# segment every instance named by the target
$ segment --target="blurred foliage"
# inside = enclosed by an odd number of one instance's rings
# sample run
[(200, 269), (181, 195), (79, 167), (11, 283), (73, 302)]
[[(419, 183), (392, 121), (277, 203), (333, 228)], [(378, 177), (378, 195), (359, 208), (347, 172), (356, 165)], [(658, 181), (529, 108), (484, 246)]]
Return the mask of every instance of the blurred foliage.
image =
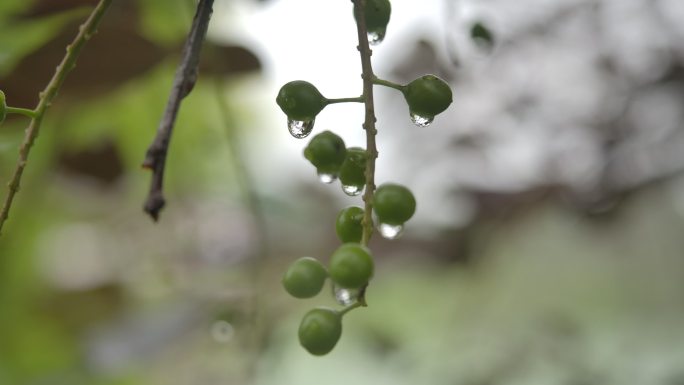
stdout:
[[(69, 11), (41, 18), (37, 20), (29, 20), (25, 21), (13, 20), (5, 20), (0, 26), (0, 64), (0, 76), (7, 75), (17, 64), (22, 57), (32, 52), (43, 45), (55, 36), (54, 35), (72, 21), (81, 19), (88, 14), (84, 9), (77, 9), (73, 11)], [(16, 37), (21, 35), (21, 40)]]
[[(175, 70), (178, 53), (193, 11), (190, 1), (156, 2), (139, 2), (140, 34), (169, 49), (170, 55), (148, 72), (138, 74), (108, 89), (86, 98), (72, 91), (79, 80), (79, 66), (67, 81), (67, 86), (51, 109), (35, 148), (22, 184), (21, 198), (15, 206), (0, 245), (0, 383), (7, 384), (122, 384), (145, 383), (144, 375), (126, 371), (104, 376), (91, 370), (85, 336), (96, 326), (135, 313), (137, 298), (126, 281), (131, 279), (124, 260), (138, 262), (156, 258), (154, 248), (121, 247), (128, 242), (142, 242), (149, 234), (137, 238), (131, 226), (149, 226), (139, 207), (149, 176), (140, 171), (140, 162), (158, 123)], [(220, 100), (216, 96), (229, 90), (201, 81), (183, 105), (169, 159), (167, 185), (175, 202), (182, 201), (183, 191), (212, 195), (236, 195), (239, 191), (228, 182), (232, 177), (232, 157), (226, 150), (226, 127), (219, 117)], [(34, 17), (21, 17), (21, 12), (29, 12), (31, 3), (23, 1), (3, 1), (0, 29), (0, 77), (9, 76), (25, 56), (44, 50), (60, 31), (87, 16), (87, 8), (80, 7)], [(13, 168), (25, 120), (12, 118), (4, 125), (0, 138), (0, 174), (5, 180)], [(133, 2), (122, 2), (111, 9), (113, 19)], [(52, 63), (44, 63), (46, 69), (55, 67), (59, 57)], [(90, 168), (83, 166), (84, 161), (100, 164)], [(160, 240), (168, 236), (160, 229)], [(97, 35), (91, 45), (97, 45)], [(140, 255), (125, 255), (126, 251)], [(87, 277), (79, 282), (78, 276)]]

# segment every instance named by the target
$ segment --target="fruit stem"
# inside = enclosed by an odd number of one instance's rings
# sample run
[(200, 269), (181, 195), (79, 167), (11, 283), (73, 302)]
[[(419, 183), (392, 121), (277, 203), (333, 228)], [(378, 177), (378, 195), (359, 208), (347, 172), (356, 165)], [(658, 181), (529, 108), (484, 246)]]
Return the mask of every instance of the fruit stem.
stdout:
[(342, 316), (343, 316), (350, 311), (356, 308), (366, 306), (365, 301), (357, 300), (357, 301), (350, 305), (346, 307), (339, 311), (339, 315)]
[(36, 111), (30, 109), (13, 107), (7, 106), (5, 111), (9, 114), (20, 114), (28, 117), (32, 119), (36, 117)]
[(347, 103), (351, 102), (362, 103), (365, 101), (363, 96), (358, 96), (360, 97), (339, 98), (331, 99), (325, 99), (326, 105), (340, 103)]
[(375, 77), (373, 79), (373, 84), (380, 85), (395, 89), (403, 93), (405, 91), (406, 87), (406, 86), (386, 80)]
[(25, 133), (24, 139), (20, 147), (18, 160), (12, 176), (8, 185), (8, 193), (0, 213), (0, 232), (9, 215), (10, 208), (19, 189), (21, 178), (27, 163), (30, 151), (38, 135), (44, 115), (60, 89), (69, 72), (75, 67), (77, 59), (82, 49), (95, 33), (105, 12), (113, 0), (100, 0), (87, 19), (81, 26), (78, 33), (72, 42), (66, 49), (66, 53), (61, 62), (57, 67), (55, 73), (45, 88), (40, 94), (40, 99)]
[[(375, 187), (374, 172), (375, 174), (375, 162), (378, 156), (378, 152), (375, 139), (377, 132), (375, 125), (376, 119), (374, 111), (373, 84), (373, 80), (376, 78), (373, 72), (371, 61), (372, 52), (369, 46), (367, 28), (365, 18), (365, 12), (366, 0), (352, 0), (354, 7), (354, 11), (357, 28), (358, 44), (357, 48), (360, 54), (362, 68), (363, 90), (363, 95), (365, 107), (365, 118), (363, 126), (366, 132), (366, 151), (368, 155), (365, 172), (365, 191), (363, 197), (365, 205), (362, 223), (363, 229), (361, 243), (367, 247), (373, 232), (372, 210)], [(359, 302), (363, 302), (362, 295)]]

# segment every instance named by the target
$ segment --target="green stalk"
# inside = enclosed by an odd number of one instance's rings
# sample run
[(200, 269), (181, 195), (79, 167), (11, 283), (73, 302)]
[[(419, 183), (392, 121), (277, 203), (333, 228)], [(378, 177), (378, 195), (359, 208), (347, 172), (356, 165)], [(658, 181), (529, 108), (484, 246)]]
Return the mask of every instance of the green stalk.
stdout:
[(405, 91), (406, 87), (406, 86), (399, 84), (386, 80), (375, 77), (374, 76), (373, 83), (375, 84), (384, 86), (395, 89), (403, 93)]
[(6, 109), (7, 114), (20, 114), (28, 117), (32, 119), (36, 117), (36, 113), (34, 110), (23, 108), (13, 107), (9, 107), (9, 105)]
[(362, 96), (358, 97), (340, 98), (330, 99), (326, 99), (326, 105), (340, 103), (350, 103), (348, 102), (364, 103), (364, 98), (365, 97)]
[(367, 247), (373, 232), (373, 223), (372, 216), (373, 198), (376, 186), (374, 177), (375, 169), (375, 163), (378, 156), (378, 152), (375, 139), (377, 132), (375, 125), (376, 119), (374, 111), (373, 83), (376, 78), (373, 72), (371, 61), (372, 52), (370, 48), (367, 36), (367, 28), (365, 20), (365, 12), (366, 0), (352, 0), (354, 7), (354, 12), (357, 26), (358, 46), (362, 65), (363, 95), (365, 107), (365, 116), (363, 127), (366, 132), (366, 151), (368, 156), (366, 165), (365, 176), (366, 181), (363, 199), (365, 205), (364, 210), (364, 217), (362, 221), (363, 230), (361, 244)]

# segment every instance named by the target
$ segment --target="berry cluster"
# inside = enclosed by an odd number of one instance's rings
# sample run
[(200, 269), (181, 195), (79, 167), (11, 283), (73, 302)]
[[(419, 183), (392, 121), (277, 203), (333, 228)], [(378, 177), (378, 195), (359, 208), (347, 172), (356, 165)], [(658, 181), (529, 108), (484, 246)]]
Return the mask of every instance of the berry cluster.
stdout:
[[(365, 292), (374, 271), (374, 260), (367, 245), (375, 223), (381, 235), (392, 240), (401, 235), (404, 225), (413, 215), (416, 209), (416, 201), (410, 190), (400, 184), (386, 183), (375, 188), (374, 182), (375, 142), (369, 139), (367, 149), (346, 146), (343, 138), (330, 131), (322, 131), (313, 137), (303, 151), (304, 157), (315, 167), (321, 182), (329, 184), (339, 179), (343, 190), (347, 195), (356, 196), (366, 190), (364, 196), (365, 208), (353, 206), (340, 210), (334, 228), (342, 244), (331, 254), (327, 268), (315, 258), (304, 257), (293, 262), (285, 272), (282, 283), (287, 292), (297, 298), (310, 298), (320, 293), (327, 279), (331, 280), (335, 298), (344, 308), (340, 310), (318, 307), (305, 314), (299, 328), (299, 341), (306, 350), (315, 355), (324, 355), (332, 350), (341, 336), (343, 315), (355, 308), (366, 305)], [(283, 85), (275, 100), (286, 116), (290, 133), (296, 138), (305, 138), (312, 132), (316, 116), (328, 105), (341, 102), (373, 103), (372, 96), (365, 92), (359, 97), (328, 99), (311, 83), (301, 80), (296, 80)], [(386, 86), (402, 92), (407, 103), (411, 120), (418, 126), (425, 127), (433, 121), (435, 116), (444, 111), (452, 102), (451, 89), (444, 81), (433, 75), (425, 75), (403, 86), (377, 77), (364, 69), (364, 79), (373, 79), (367, 86), (378, 85)], [(368, 44), (379, 44), (385, 36), (391, 13), (390, 0), (353, 0), (355, 15), (360, 34), (365, 30), (368, 41), (358, 42), (363, 61), (365, 52), (369, 61), (370, 55)], [(375, 135), (375, 128), (364, 125), (367, 135)], [(374, 116), (369, 119), (365, 120), (375, 122)], [(363, 18), (364, 23), (359, 23), (359, 17)]]

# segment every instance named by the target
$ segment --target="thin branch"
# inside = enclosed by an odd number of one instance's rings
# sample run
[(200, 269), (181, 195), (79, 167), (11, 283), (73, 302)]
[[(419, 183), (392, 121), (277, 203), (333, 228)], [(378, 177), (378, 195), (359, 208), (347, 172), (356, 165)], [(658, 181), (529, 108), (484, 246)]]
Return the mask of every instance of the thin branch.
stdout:
[(214, 0), (199, 0), (191, 28), (183, 49), (181, 62), (176, 72), (173, 84), (165, 110), (157, 130), (156, 137), (148, 149), (142, 166), (153, 171), (151, 184), (148, 196), (143, 209), (156, 221), (162, 208), (166, 205), (163, 193), (163, 179), (166, 157), (173, 129), (182, 99), (190, 93), (197, 79), (200, 52), (208, 27)]
[(75, 67), (78, 56), (86, 43), (95, 33), (105, 12), (113, 0), (100, 0), (86, 21), (80, 26), (78, 34), (70, 45), (66, 49), (66, 54), (56, 69), (55, 73), (46, 87), (40, 94), (40, 100), (33, 113), (31, 121), (25, 132), (24, 139), (20, 147), (18, 161), (8, 186), (8, 193), (0, 213), (0, 232), (9, 215), (10, 208), (19, 189), (22, 175), (27, 163), (30, 151), (39, 133), (40, 127), (45, 114), (61, 87), (69, 72)]
[(378, 156), (378, 152), (375, 139), (377, 132), (375, 125), (376, 119), (374, 109), (373, 84), (376, 79), (372, 69), (371, 60), (372, 52), (369, 45), (367, 34), (367, 29), (364, 15), (365, 15), (366, 0), (352, 0), (354, 6), (354, 10), (357, 27), (358, 43), (358, 49), (360, 53), (362, 68), (363, 90), (363, 94), (365, 106), (365, 118), (363, 126), (366, 132), (366, 149), (368, 156), (365, 173), (366, 183), (363, 199), (365, 204), (364, 213), (364, 217), (362, 221), (363, 230), (361, 243), (367, 246), (373, 232), (372, 212), (374, 191), (376, 187), (374, 178), (375, 170), (375, 162)]

